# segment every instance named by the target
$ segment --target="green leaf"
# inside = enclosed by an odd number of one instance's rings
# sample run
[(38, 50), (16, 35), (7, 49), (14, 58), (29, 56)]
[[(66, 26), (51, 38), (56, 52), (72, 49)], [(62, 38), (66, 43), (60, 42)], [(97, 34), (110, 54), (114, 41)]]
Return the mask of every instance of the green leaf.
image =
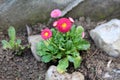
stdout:
[(57, 66), (57, 71), (60, 73), (62, 73), (66, 71), (66, 69), (69, 65), (68, 59), (66, 58), (62, 58), (64, 59), (59, 60), (59, 64)]
[(85, 29), (81, 26), (78, 26), (76, 29), (76, 33), (77, 35), (81, 35), (84, 30)]
[(16, 43), (19, 45), (21, 44), (21, 39), (17, 39)]
[(77, 35), (76, 36), (77, 38), (81, 36), (82, 36), (82, 32), (84, 32), (84, 28), (82, 26), (78, 26), (76, 29), (75, 35), (76, 33)]
[(47, 49), (48, 48), (51, 52), (54, 52), (54, 47), (52, 45), (48, 45)]
[(86, 50), (90, 48), (90, 45), (88, 41), (84, 40), (82, 40), (81, 42), (80, 40), (78, 47), (77, 45), (78, 50)]
[(79, 67), (81, 63), (82, 59), (79, 55), (76, 57), (75, 57), (68, 55), (67, 57), (70, 62), (73, 62), (75, 68)]
[(66, 55), (71, 54), (72, 54), (71, 51), (72, 50), (69, 50), (65, 52)]
[(8, 30), (8, 34), (10, 38), (10, 40), (14, 40), (13, 41), (16, 39), (16, 32), (14, 28), (15, 27), (10, 26)]
[(59, 42), (61, 42), (61, 43), (65, 41), (64, 39), (65, 38), (61, 36), (60, 38), (59, 36)]
[(70, 55), (75, 56), (79, 54), (76, 49), (76, 47), (72, 47), (71, 50), (66, 51), (65, 53), (66, 55)]
[(76, 27), (77, 26), (73, 25), (70, 32), (70, 36), (74, 37), (75, 35)]
[(37, 43), (36, 47), (36, 51), (37, 55), (42, 56), (44, 56), (50, 53), (46, 52), (49, 51), (45, 45), (43, 41), (39, 41), (41, 42)]
[(9, 43), (10, 44), (12, 48), (14, 48), (16, 43), (15, 42), (14, 40), (10, 40)]
[(76, 29), (76, 26), (74, 24), (71, 29), (71, 33), (74, 33)]
[(59, 50), (64, 51), (65, 51), (65, 47), (64, 49), (63, 47), (59, 45)]
[(42, 56), (42, 61), (46, 63), (50, 62), (52, 59), (52, 55), (51, 54), (47, 54), (49, 55)]
[(74, 67), (77, 68), (80, 66), (82, 59), (80, 56), (78, 56), (74, 58), (74, 62), (72, 63), (74, 63)]
[(8, 49), (6, 48), (11, 49), (12, 49), (11, 45), (5, 40), (0, 41), (2, 42), (3, 48), (4, 49)]
[(36, 45), (36, 51), (39, 50), (41, 50), (41, 42), (38, 42)]
[(20, 45), (21, 50), (24, 50), (25, 48), (25, 47)]
[(55, 56), (57, 59), (61, 59), (62, 55), (63, 54), (59, 53)]
[(19, 45), (17, 44), (21, 51), (22, 50), (23, 50), (29, 46), (25, 46)]
[(78, 44), (80, 42), (80, 38), (76, 37), (78, 38), (75, 38), (73, 42), (76, 44)]
[(53, 28), (51, 29), (52, 33), (53, 38), (56, 34), (56, 30)]
[[(46, 46), (44, 42), (42, 41), (41, 41), (37, 43), (36, 48), (38, 50), (47, 49), (46, 48)], [(45, 51), (46, 50), (44, 50), (44, 51)]]
[(72, 48), (73, 44), (71, 40), (68, 40), (66, 43), (66, 49), (69, 50)]
[(40, 56), (44, 56), (49, 54), (49, 53), (41, 50), (36, 52), (38, 53), (37, 54)]
[(70, 62), (74, 62), (74, 57), (73, 57), (69, 55), (67, 57)]

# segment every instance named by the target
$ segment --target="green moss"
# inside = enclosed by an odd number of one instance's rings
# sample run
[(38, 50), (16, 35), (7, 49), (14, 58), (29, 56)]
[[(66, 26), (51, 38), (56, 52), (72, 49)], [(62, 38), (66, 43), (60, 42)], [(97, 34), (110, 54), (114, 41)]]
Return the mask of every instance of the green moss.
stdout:
[(103, 13), (98, 13), (96, 16), (98, 17), (96, 19), (98, 20), (105, 19), (106, 15)]

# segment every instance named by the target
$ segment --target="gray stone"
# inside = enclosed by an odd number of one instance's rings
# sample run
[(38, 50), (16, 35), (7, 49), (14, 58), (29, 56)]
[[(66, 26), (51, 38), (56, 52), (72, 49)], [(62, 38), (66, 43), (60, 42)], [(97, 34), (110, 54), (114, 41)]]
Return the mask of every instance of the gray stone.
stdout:
[[(62, 10), (69, 4), (73, 2), (73, 0), (60, 0), (62, 1), (56, 0), (4, 0), (0, 1), (0, 28), (4, 28), (4, 29), (9, 26), (12, 25), (17, 27), (20, 26), (24, 26), (26, 24), (34, 24), (34, 23), (39, 21), (43, 22), (44, 21), (49, 20), (50, 16), (50, 13), (53, 9), (58, 8)], [(78, 1), (80, 0), (75, 0)]]
[(116, 67), (114, 68), (113, 69), (112, 64), (114, 64), (114, 61), (112, 63), (112, 60), (110, 60), (107, 65), (107, 66), (103, 72), (102, 74), (102, 78), (106, 80), (120, 80), (120, 69), (119, 68), (120, 66), (117, 66), (117, 67), (114, 65)]
[(72, 16), (70, 17), (78, 18), (80, 16), (90, 17), (91, 20), (95, 20), (96, 21), (105, 19), (120, 18), (120, 0), (85, 0), (85, 1), (77, 6), (68, 13), (67, 16)]
[(98, 26), (94, 29), (90, 31), (90, 35), (98, 47), (105, 51), (105, 52), (111, 56), (116, 57), (120, 56), (120, 20), (116, 19), (114, 19), (104, 24)]
[(31, 46), (31, 50), (33, 55), (36, 59), (37, 61), (41, 61), (41, 60), (40, 56), (37, 55), (36, 50), (36, 44), (41, 40), (42, 40), (41, 36), (39, 35), (31, 35), (33, 36), (29, 36), (28, 39), (29, 42)]
[(84, 80), (84, 75), (82, 73), (78, 72), (73, 72), (72, 74), (66, 73), (66, 72), (62, 74), (58, 72), (57, 71), (56, 66), (50, 66), (50, 67), (46, 73), (45, 80)]
[(73, 72), (72, 75), (72, 79), (70, 80), (84, 80), (84, 75), (82, 73), (78, 72)]
[(76, 18), (81, 17), (79, 16), (84, 16), (89, 17), (93, 20), (99, 20), (107, 18), (107, 19), (110, 18), (110, 19), (115, 17), (120, 18), (120, 0), (84, 0), (85, 1), (81, 3), (79, 2), (83, 0), (0, 0), (0, 27), (1, 29), (5, 29), (11, 25), (12, 25), (16, 27), (24, 28), (25, 24), (35, 24), (37, 22), (46, 22), (48, 21), (50, 17), (50, 13), (53, 9), (58, 8), (62, 10), (63, 10), (63, 14), (68, 14), (65, 16), (70, 16)]

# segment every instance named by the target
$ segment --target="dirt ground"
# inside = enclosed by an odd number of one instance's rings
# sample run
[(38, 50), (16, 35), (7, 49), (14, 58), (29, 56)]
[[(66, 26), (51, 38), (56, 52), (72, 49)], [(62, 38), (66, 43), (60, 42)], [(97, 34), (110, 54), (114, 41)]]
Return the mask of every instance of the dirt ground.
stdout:
[[(94, 26), (101, 24), (105, 22), (106, 21), (97, 22), (93, 22), (88, 18), (80, 17), (82, 18), (76, 19), (75, 24), (78, 25), (82, 25), (85, 29), (86, 36), (85, 37), (90, 43), (91, 45), (90, 50), (86, 51), (81, 51), (80, 53), (83, 58), (82, 64), (81, 65), (78, 69), (74, 69), (73, 66), (71, 66), (68, 68), (68, 72), (71, 73), (74, 71), (78, 71), (84, 74), (85, 76), (85, 80), (120, 80), (120, 74), (115, 76), (117, 77), (115, 78), (109, 78), (107, 79), (103, 78), (106, 72), (110, 72), (112, 68), (113, 69), (120, 69), (120, 58), (114, 58), (109, 56), (104, 52), (101, 49), (97, 48), (93, 41), (90, 37), (89, 32), (92, 29), (96, 27)], [(9, 51), (4, 51), (3, 52), (1, 42), (0, 45), (0, 80), (44, 80), (45, 74), (45, 73), (50, 65), (53, 63), (45, 64), (41, 62), (36, 61), (36, 60), (33, 56), (30, 50), (31, 49), (26, 49), (23, 54), (22, 56), (16, 56)], [(22, 40), (23, 42), (21, 43), (25, 45), (28, 44), (27, 39), (27, 34), (26, 30), (22, 30), (17, 32), (17, 38), (23, 39)], [(33, 33), (31, 34), (40, 34), (41, 27), (47, 27), (44, 25), (39, 23), (33, 26), (32, 27)], [(8, 36), (6, 32), (4, 31), (5, 32), (0, 32), (0, 41), (4, 39), (8, 39)], [(109, 69), (106, 68), (108, 63), (111, 59), (112, 61), (112, 62)]]

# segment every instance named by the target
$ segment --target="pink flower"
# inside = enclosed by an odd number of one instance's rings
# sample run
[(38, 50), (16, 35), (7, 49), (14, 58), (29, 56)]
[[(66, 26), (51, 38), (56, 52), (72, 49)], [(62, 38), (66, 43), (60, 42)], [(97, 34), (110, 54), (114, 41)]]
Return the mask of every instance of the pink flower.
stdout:
[(85, 32), (82, 32), (82, 38), (86, 37), (85, 36)]
[(61, 18), (55, 23), (57, 24), (53, 23), (57, 26), (56, 27), (58, 30), (59, 31), (63, 33), (67, 32), (71, 29), (72, 25), (72, 23), (69, 19), (65, 18)]
[(56, 18), (60, 17), (62, 13), (61, 10), (57, 9), (54, 9), (51, 13), (52, 14), (50, 14), (52, 18)]
[(74, 22), (73, 18), (69, 17), (69, 20), (74, 23)]
[(54, 27), (57, 26), (57, 22), (56, 20), (53, 24)]
[(47, 29), (42, 30), (41, 35), (44, 40), (45, 40), (49, 39), (52, 35), (52, 33), (50, 29), (46, 28)]

